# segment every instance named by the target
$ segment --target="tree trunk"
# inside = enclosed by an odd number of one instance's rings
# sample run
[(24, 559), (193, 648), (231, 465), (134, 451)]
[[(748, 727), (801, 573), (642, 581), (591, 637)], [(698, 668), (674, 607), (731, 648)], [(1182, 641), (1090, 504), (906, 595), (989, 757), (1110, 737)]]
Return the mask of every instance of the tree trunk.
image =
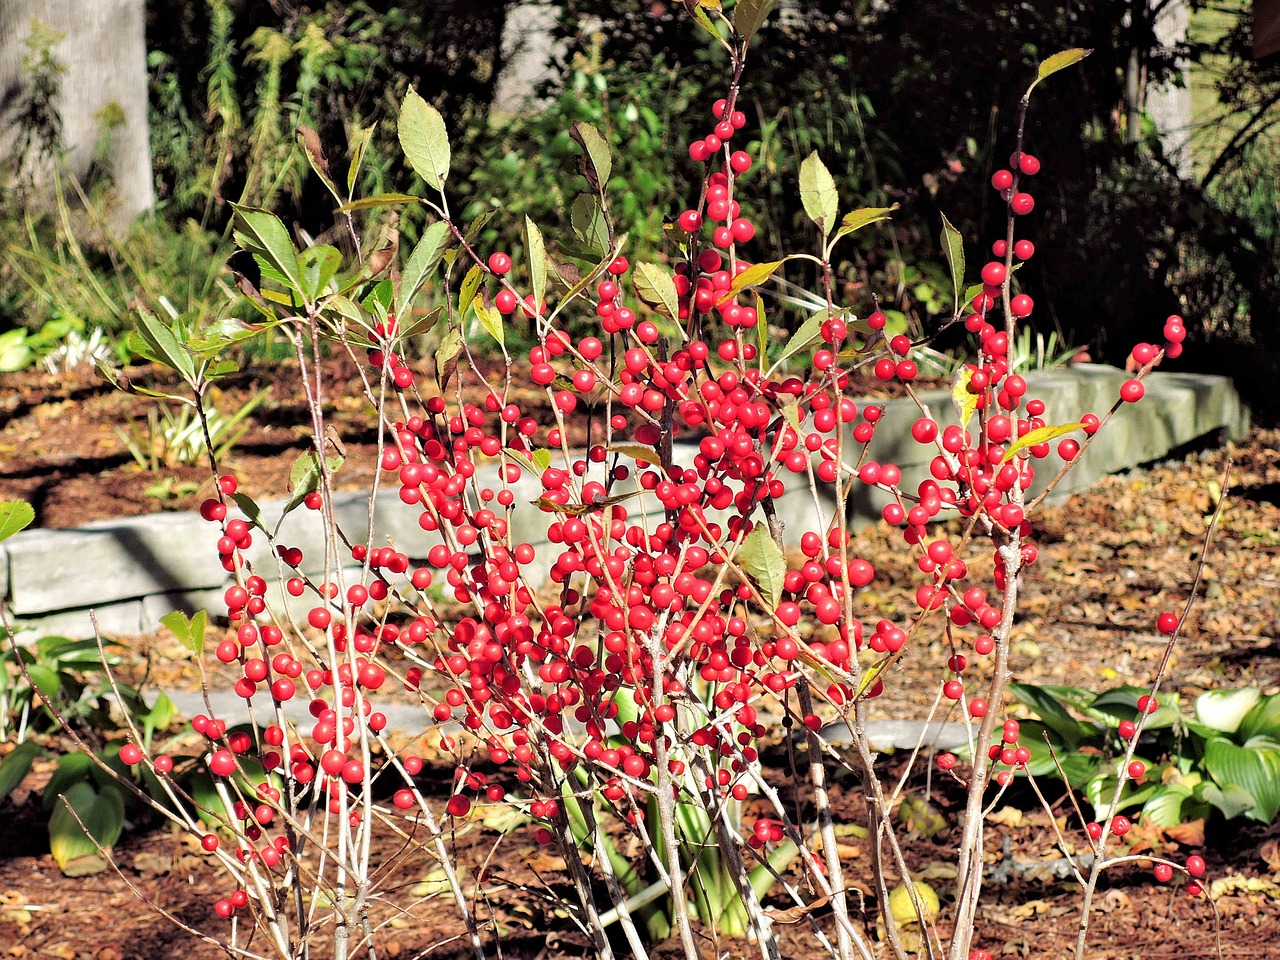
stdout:
[[(111, 178), (113, 186), (106, 201), (108, 225), (116, 232), (125, 231), (136, 216), (154, 204), (153, 183), (148, 136), (148, 94), (144, 24), (145, 0), (3, 0), (0, 4), (0, 155), (9, 154), (25, 139), (17, 118), (29, 94), (31, 75), (22, 62), (32, 54), (26, 43), (37, 19), (61, 36), (50, 50), (62, 70), (54, 107), (61, 121), (60, 145), (65, 172), (87, 186), (88, 177), (99, 170)], [(29, 154), (22, 175), (30, 177), (37, 197), (49, 198), (57, 160)]]

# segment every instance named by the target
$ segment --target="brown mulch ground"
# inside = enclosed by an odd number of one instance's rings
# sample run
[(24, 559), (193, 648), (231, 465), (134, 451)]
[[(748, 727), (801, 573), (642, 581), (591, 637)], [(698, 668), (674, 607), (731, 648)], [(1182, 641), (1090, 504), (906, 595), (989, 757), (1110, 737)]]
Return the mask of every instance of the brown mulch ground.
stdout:
[[(1234, 460), (1229, 504), (1209, 554), (1201, 596), (1173, 660), (1170, 686), (1186, 698), (1210, 688), (1255, 683), (1274, 691), (1280, 683), (1280, 431), (1258, 429), (1244, 443), (1114, 478), (1040, 515), (1041, 560), (1025, 577), (1023, 615), (1015, 631), (1013, 668), (1022, 681), (1078, 683), (1095, 688), (1149, 679), (1164, 649), (1152, 625), (1157, 612), (1180, 608), (1192, 581), (1224, 461)], [(163, 827), (129, 831), (117, 849), (121, 872), (76, 879), (62, 878), (47, 851), (35, 799), (40, 773), (0, 808), (0, 956), (109, 960), (216, 957), (222, 952), (181, 933), (129, 890), (201, 929), (223, 934), (228, 926), (212, 914), (212, 902), (226, 893), (206, 858)], [(1215, 957), (1217, 934), (1225, 957), (1280, 957), (1274, 934), (1280, 917), (1280, 827), (1211, 825), (1204, 848), (1175, 848), (1177, 856), (1199, 851), (1209, 862), (1209, 877), (1225, 881), (1217, 899), (1218, 924), (1208, 903), (1154, 883), (1144, 868), (1118, 869), (1098, 898), (1087, 956), (1106, 960)], [(35, 377), (17, 381), (0, 411), (0, 499), (29, 495), (46, 526), (68, 526), (101, 517), (190, 508), (199, 496), (165, 501), (128, 492), (144, 485), (114, 430), (126, 415), (142, 416), (146, 402), (85, 384), (50, 384)], [(554, 960), (591, 954), (553, 899), (566, 882), (562, 864), (537, 847), (526, 827), (504, 836), (484, 823), (482, 812), (450, 839), (459, 861), (472, 869), (489, 858), (479, 914), (512, 960)], [(1021, 868), (1008, 883), (990, 885), (982, 909), (982, 942), (999, 956), (1068, 957), (1078, 921), (1079, 890)], [(234, 455), (237, 473), (253, 495), (278, 494), (303, 440), (297, 403), (273, 384), (271, 399)], [(467, 957), (455, 913), (447, 898), (433, 895), (399, 918), (380, 905), (374, 919), (387, 922), (381, 957)], [(896, 534), (873, 527), (860, 535), (859, 548), (883, 574), (864, 597), (868, 618), (905, 615), (912, 571)], [(994, 868), (1010, 856), (1019, 865), (1057, 856), (1047, 815), (1015, 796), (1009, 799), (1018, 810), (992, 829), (988, 857)], [(880, 717), (925, 716), (939, 684), (939, 655), (906, 657), (872, 712)], [(354, 390), (336, 393), (333, 411), (352, 455), (345, 476), (359, 486), (367, 412)], [(913, 869), (942, 879), (953, 835), (948, 830), (930, 839), (915, 837), (907, 847)], [(400, 902), (432, 873), (430, 860), (418, 854), (398, 869)], [(863, 820), (857, 785), (837, 778), (835, 796), (841, 822)], [(855, 889), (866, 890), (858, 869), (867, 858), (866, 842), (851, 836), (842, 852)], [(784, 929), (785, 957), (817, 956), (803, 923)], [(224, 402), (231, 405), (261, 388), (248, 376), (226, 388)], [(430, 789), (448, 784), (453, 768), (442, 760), (421, 781)], [(934, 782), (932, 800), (951, 821), (957, 799)], [(706, 955), (758, 956), (746, 943), (720, 943)], [(782, 787), (788, 778), (785, 752), (778, 748), (772, 768)], [(134, 652), (173, 645), (162, 637), (137, 641)], [(396, 849), (386, 844), (377, 853), (388, 860)]]

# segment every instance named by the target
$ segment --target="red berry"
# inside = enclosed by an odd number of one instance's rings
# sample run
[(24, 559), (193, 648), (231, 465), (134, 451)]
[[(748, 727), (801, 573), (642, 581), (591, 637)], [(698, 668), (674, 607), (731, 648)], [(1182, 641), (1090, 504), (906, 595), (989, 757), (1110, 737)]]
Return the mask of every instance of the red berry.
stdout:
[(1123, 401), (1129, 403), (1135, 403), (1142, 399), (1145, 393), (1145, 388), (1141, 381), (1132, 379), (1125, 382), (1120, 389), (1120, 396)]
[(137, 745), (130, 743), (126, 743), (121, 748), (119, 754), (120, 760), (127, 765), (135, 765), (141, 761), (143, 756), (142, 752)]
[(1004, 191), (1009, 189), (1013, 183), (1013, 173), (1005, 168), (997, 171), (991, 177), (991, 186), (998, 191)]
[(1111, 819), (1111, 832), (1118, 837), (1122, 837), (1129, 832), (1131, 826), (1131, 822), (1125, 815), (1117, 815)]
[(1012, 197), (1009, 205), (1012, 212), (1017, 215), (1025, 215), (1030, 213), (1034, 209), (1035, 201), (1031, 194), (1024, 192), (1019, 192)]
[(1194, 877), (1199, 877), (1204, 875), (1206, 869), (1206, 865), (1204, 859), (1198, 855), (1192, 855), (1187, 858), (1186, 865), (1187, 872)]
[(1167, 636), (1176, 632), (1180, 624), (1180, 619), (1177, 613), (1170, 612), (1161, 613), (1157, 620), (1157, 628), (1159, 632)]
[(1032, 176), (1038, 173), (1040, 169), (1040, 161), (1035, 157), (1029, 154), (1024, 153), (1019, 156), (1018, 165), (1021, 173), (1028, 176)]
[(488, 265), (490, 270), (497, 275), (505, 275), (511, 270), (512, 262), (510, 256), (505, 253), (499, 252), (494, 252), (488, 259)]
[(1165, 883), (1171, 881), (1173, 874), (1173, 869), (1171, 865), (1166, 863), (1158, 863), (1154, 865), (1153, 871), (1154, 875), (1159, 882)]

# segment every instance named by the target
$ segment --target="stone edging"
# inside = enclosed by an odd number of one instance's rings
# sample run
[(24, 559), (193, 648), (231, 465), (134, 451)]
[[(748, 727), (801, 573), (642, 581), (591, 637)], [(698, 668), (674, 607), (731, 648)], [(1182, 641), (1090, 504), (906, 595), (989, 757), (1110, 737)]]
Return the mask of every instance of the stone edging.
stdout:
[[(169, 513), (101, 522), (70, 530), (28, 530), (0, 544), (0, 593), (28, 637), (40, 634), (93, 635), (89, 612), (93, 609), (104, 634), (129, 635), (156, 630), (161, 617), (173, 610), (223, 612), (221, 597), (229, 579), (214, 555), (215, 529), (193, 513)], [(1103, 475), (1157, 460), (1183, 445), (1218, 432), (1234, 440), (1245, 436), (1250, 418), (1227, 377), (1155, 372), (1147, 380), (1147, 399), (1116, 417), (1098, 442), (1092, 445), (1059, 493), (1064, 495), (1092, 484)], [(1030, 394), (1046, 401), (1045, 422), (1056, 423), (1089, 410), (1100, 413), (1110, 406), (1127, 375), (1110, 367), (1085, 365), (1028, 375)], [(900, 464), (906, 489), (928, 476), (928, 451), (911, 441), (908, 430), (918, 414), (909, 400), (878, 401), (886, 408), (870, 448), (869, 459)], [(393, 539), (399, 550), (420, 561), (438, 539), (413, 523), (392, 488), (379, 492), (374, 544)], [(317, 569), (324, 549), (311, 512), (300, 508), (284, 519), (279, 542), (301, 547)], [(788, 536), (813, 525), (814, 501), (808, 490), (794, 489), (778, 500), (778, 512)], [(340, 494), (334, 502), (341, 526), (350, 532), (367, 526), (369, 497), (364, 494)], [(520, 509), (513, 520), (512, 539), (536, 544), (545, 542), (546, 513)], [(857, 521), (876, 520), (888, 495), (861, 488), (848, 506)], [(936, 389), (919, 395), (935, 416), (947, 421), (952, 416), (950, 394)], [(275, 559), (258, 531), (247, 557), (260, 569), (275, 570)], [(536, 499), (542, 490), (536, 478), (524, 477), (515, 492), (517, 501)], [(269, 528), (280, 518), (284, 500), (260, 505)], [(273, 584), (272, 606), (291, 600)], [(1043, 484), (1054, 471), (1042, 470), (1037, 482)], [(826, 519), (836, 504), (820, 504)]]

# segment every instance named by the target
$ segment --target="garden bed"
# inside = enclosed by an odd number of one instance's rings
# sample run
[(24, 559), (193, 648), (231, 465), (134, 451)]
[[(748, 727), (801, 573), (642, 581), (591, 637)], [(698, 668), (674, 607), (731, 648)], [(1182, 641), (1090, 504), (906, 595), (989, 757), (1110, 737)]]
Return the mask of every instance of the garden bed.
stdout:
[[(1150, 679), (1164, 645), (1151, 626), (1157, 611), (1179, 605), (1188, 589), (1212, 502), (1211, 488), (1229, 456), (1235, 463), (1235, 489), (1208, 561), (1205, 585), (1173, 661), (1170, 687), (1187, 699), (1207, 689), (1254, 683), (1273, 690), (1280, 686), (1280, 623), (1274, 599), (1280, 589), (1280, 431), (1258, 429), (1244, 442), (1141, 472), (1105, 478), (1096, 487), (1044, 512), (1039, 524), (1042, 559), (1025, 575), (1025, 613), (1013, 633), (1013, 667), (1022, 681), (1079, 683), (1094, 689)], [(178, 952), (195, 960), (222, 954), (180, 932), (136, 900), (122, 877), (109, 873), (88, 879), (63, 879), (42, 845), (35, 800), (12, 807), (0, 828), (0, 917), (31, 904), (29, 921), (0, 920), (0, 940), (19, 957), (167, 960)], [(1025, 795), (1012, 795), (1009, 804), (1021, 812), (990, 831), (989, 870), (1004, 870), (1009, 882), (990, 884), (982, 910), (983, 944), (1003, 944), (1004, 956), (1067, 956), (1074, 938), (1080, 896), (1074, 885), (1054, 879), (1044, 863), (1057, 857), (1047, 819)], [(504, 838), (483, 824), (484, 810), (454, 840), (461, 862), (476, 866), (496, 847), (484, 885), (508, 958), (552, 960), (584, 955), (586, 946), (546, 891), (562, 889), (566, 877), (523, 827)], [(1191, 900), (1177, 887), (1160, 887), (1141, 866), (1114, 872), (1102, 892), (1091, 932), (1090, 959), (1216, 957), (1213, 911), (1203, 899)], [(1180, 854), (1203, 853), (1212, 878), (1228, 881), (1218, 903), (1224, 957), (1272, 957), (1275, 924), (1280, 922), (1280, 828), (1235, 823), (1211, 827), (1203, 847), (1158, 840)], [(162, 828), (128, 833), (119, 850), (123, 875), (146, 895), (203, 929), (223, 930), (210, 905), (219, 893), (207, 862)], [(910, 602), (912, 567), (900, 548), (900, 538), (880, 525), (860, 532), (856, 550), (876, 563), (882, 577), (860, 598), (865, 619), (900, 615)], [(444, 897), (420, 902), (389, 939), (387, 957), (465, 957), (454, 910)], [(941, 663), (938, 655), (906, 658), (870, 711), (876, 717), (924, 717), (941, 677), (914, 665)], [(136, 680), (149, 656), (154, 686), (191, 689), (192, 675), (177, 642), (165, 634), (129, 640), (126, 675)], [(908, 844), (913, 867), (922, 871), (946, 860), (953, 840), (947, 832)], [(839, 822), (861, 819), (861, 796), (855, 783), (839, 778), (834, 787)], [(783, 955), (801, 960), (813, 955), (807, 927), (784, 928)], [(404, 870), (406, 901), (432, 868), (414, 860)], [(423, 785), (448, 784), (453, 766), (444, 761), (421, 778)], [(785, 781), (790, 761), (777, 745), (769, 757), (773, 776)], [(865, 842), (849, 836), (844, 853), (850, 866), (865, 860)], [(954, 823), (952, 803), (934, 780), (934, 800)], [(720, 943), (732, 958), (753, 955), (748, 944)]]

